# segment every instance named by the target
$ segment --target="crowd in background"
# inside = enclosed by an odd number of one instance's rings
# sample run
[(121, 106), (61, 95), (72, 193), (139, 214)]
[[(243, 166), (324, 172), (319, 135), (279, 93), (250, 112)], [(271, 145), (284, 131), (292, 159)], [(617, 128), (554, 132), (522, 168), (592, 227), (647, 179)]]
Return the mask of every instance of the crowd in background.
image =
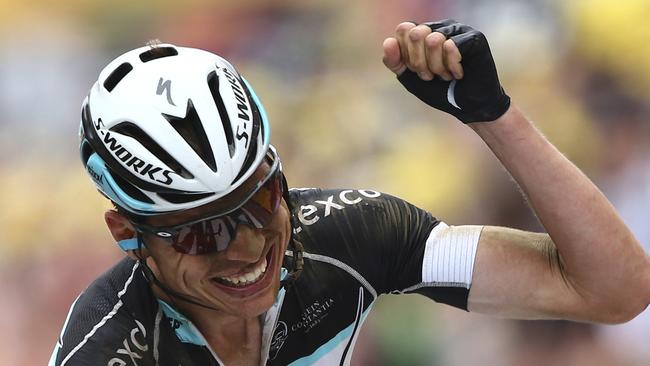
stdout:
[[(0, 365), (35, 365), (47, 362), (72, 301), (95, 278), (123, 255), (112, 241), (103, 222), (103, 212), (110, 205), (96, 192), (78, 160), (77, 135), (81, 102), (103, 66), (120, 53), (145, 44), (150, 39), (211, 50), (230, 59), (253, 86), (264, 103), (271, 120), (273, 144), (278, 148), (291, 187), (352, 187), (377, 189), (407, 199), (451, 224), (491, 224), (543, 231), (513, 182), (472, 131), (443, 113), (433, 111), (406, 92), (381, 62), (381, 42), (403, 20), (424, 21), (451, 17), (480, 29), (488, 36), (505, 90), (543, 132), (603, 190), (647, 249), (650, 245), (650, 133), (650, 24), (650, 1), (576, 0), (572, 1), (456, 0), (347, 1), (339, 0), (226, 1), (188, 0), (180, 2), (81, 1), (77, 0), (26, 2), (0, 0), (0, 292), (0, 330)], [(381, 297), (363, 328), (353, 362), (357, 365), (643, 365), (650, 363), (650, 315), (648, 311), (626, 325), (611, 327), (556, 321), (543, 322), (499, 320), (455, 310), (414, 295)]]

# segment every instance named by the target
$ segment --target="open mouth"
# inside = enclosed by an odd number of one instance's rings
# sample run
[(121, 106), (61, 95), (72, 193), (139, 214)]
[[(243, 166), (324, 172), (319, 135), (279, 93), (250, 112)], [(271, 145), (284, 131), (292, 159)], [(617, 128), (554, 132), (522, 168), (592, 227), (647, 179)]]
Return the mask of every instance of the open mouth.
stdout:
[(273, 272), (273, 265), (275, 257), (274, 253), (275, 245), (272, 245), (267, 254), (261, 259), (251, 268), (244, 273), (240, 273), (232, 276), (216, 277), (212, 278), (212, 283), (221, 289), (232, 294), (236, 294), (242, 296), (248, 296), (266, 287), (270, 282), (271, 277), (270, 272)]
[(263, 259), (259, 261), (257, 265), (248, 272), (243, 274), (237, 275), (230, 277), (216, 277), (215, 280), (220, 283), (226, 285), (238, 287), (244, 287), (252, 284), (260, 280), (267, 269), (268, 262), (265, 256)]

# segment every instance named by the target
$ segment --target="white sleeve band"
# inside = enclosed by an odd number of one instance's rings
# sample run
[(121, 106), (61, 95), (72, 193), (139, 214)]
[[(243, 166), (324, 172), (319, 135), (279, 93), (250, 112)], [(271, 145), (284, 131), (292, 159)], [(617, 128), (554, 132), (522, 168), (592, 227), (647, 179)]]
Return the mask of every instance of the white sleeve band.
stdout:
[(470, 289), (476, 253), (479, 239), (483, 226), (449, 226), (441, 221), (431, 232), (427, 240), (424, 255), (422, 269), (422, 282), (435, 286), (464, 287)]

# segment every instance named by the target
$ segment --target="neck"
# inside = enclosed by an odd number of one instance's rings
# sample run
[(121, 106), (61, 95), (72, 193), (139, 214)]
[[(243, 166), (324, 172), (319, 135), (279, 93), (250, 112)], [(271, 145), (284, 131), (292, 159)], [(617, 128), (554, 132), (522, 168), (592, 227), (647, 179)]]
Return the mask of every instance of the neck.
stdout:
[(190, 305), (179, 309), (189, 317), (204, 337), (212, 350), (218, 355), (221, 361), (228, 365), (255, 365), (259, 364), (262, 340), (262, 325), (260, 317), (246, 318), (242, 318), (224, 314), (220, 312), (189, 304)]
[(174, 301), (174, 306), (191, 320), (212, 347), (216, 344), (221, 346), (234, 345), (238, 345), (246, 347), (257, 344), (259, 347), (260, 339), (258, 334), (261, 334), (261, 321), (259, 316), (248, 318), (239, 317), (199, 306), (180, 301)]

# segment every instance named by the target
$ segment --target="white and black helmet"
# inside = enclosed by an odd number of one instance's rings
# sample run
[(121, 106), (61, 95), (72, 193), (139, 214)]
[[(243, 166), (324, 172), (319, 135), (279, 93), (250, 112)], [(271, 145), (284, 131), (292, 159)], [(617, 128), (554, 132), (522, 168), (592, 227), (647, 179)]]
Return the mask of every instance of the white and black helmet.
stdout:
[(119, 207), (137, 215), (151, 215), (193, 208), (209, 203), (230, 193), (248, 178), (263, 160), (269, 148), (270, 134), (269, 124), (263, 107), (252, 88), (227, 60), (210, 52), (166, 44), (139, 48), (121, 55), (104, 68), (83, 104), (80, 132), (81, 142), (81, 157), (87, 171), (99, 190)]

